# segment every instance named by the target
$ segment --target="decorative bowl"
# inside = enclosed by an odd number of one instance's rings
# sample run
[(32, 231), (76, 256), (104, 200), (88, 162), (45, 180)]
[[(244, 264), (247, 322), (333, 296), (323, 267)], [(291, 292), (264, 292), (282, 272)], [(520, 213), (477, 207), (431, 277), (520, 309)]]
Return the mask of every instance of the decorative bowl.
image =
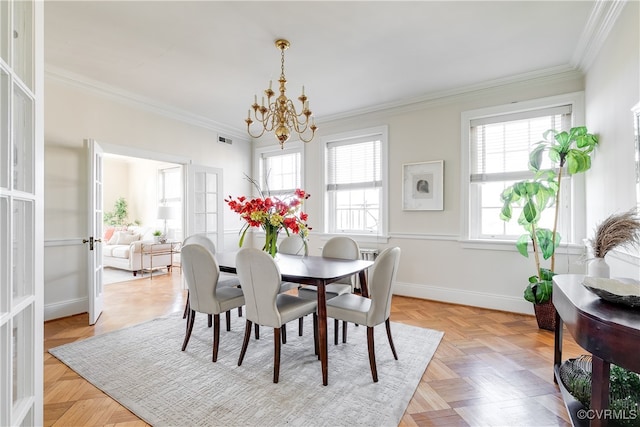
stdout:
[(640, 282), (636, 280), (628, 278), (605, 278), (586, 276), (583, 280), (583, 286), (604, 300), (613, 303), (620, 304), (636, 308), (640, 307)]

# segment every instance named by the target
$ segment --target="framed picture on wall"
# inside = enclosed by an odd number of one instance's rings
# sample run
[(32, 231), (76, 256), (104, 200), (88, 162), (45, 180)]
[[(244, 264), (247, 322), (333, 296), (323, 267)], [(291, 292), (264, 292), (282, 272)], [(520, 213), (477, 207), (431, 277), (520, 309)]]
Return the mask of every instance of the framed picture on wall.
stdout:
[(422, 210), (444, 210), (443, 197), (443, 171), (444, 161), (434, 161), (417, 163), (403, 164), (403, 210), (409, 211)]

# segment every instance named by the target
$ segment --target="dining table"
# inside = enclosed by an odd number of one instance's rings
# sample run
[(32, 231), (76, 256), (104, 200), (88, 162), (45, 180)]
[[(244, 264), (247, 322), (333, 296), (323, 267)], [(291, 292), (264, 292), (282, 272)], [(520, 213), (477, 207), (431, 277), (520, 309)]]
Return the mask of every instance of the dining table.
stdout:
[[(283, 254), (277, 253), (274, 259), (280, 271), (283, 281), (315, 286), (317, 290), (317, 308), (319, 353), (321, 364), (323, 385), (328, 385), (327, 322), (326, 299), (326, 285), (356, 274), (359, 276), (362, 296), (368, 297), (367, 275), (366, 271), (374, 262), (369, 260), (351, 260), (316, 256)], [(221, 272), (236, 274), (236, 252), (217, 252), (215, 256)]]

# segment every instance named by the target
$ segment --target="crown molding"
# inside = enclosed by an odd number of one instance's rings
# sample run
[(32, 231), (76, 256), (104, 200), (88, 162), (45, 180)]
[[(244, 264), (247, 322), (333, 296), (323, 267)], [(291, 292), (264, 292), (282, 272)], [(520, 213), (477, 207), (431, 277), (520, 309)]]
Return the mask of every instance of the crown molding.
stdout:
[(584, 72), (590, 67), (609, 34), (614, 24), (628, 0), (597, 0), (581, 36), (570, 64)]
[(138, 95), (85, 77), (54, 66), (45, 65), (45, 76), (53, 80), (126, 104), (156, 114), (189, 124), (207, 129), (236, 139), (249, 142), (247, 136), (236, 128), (212, 120), (165, 104), (159, 103), (155, 100)]
[(388, 114), (392, 109), (394, 114), (403, 113), (452, 103), (467, 99), (479, 98), (485, 96), (487, 92), (502, 87), (524, 87), (561, 81), (566, 81), (584, 77), (582, 72), (569, 65), (564, 65), (520, 74), (503, 78), (491, 80), (476, 84), (459, 87), (451, 90), (434, 92), (417, 97), (404, 99), (398, 101), (326, 116), (318, 116), (317, 120), (328, 122), (340, 120), (362, 115)]

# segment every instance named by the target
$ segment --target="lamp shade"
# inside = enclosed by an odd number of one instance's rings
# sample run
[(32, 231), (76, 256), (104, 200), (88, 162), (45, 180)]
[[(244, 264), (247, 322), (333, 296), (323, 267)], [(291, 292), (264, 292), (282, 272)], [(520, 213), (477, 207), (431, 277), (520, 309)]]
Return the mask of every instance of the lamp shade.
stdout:
[(173, 219), (176, 217), (174, 208), (169, 206), (159, 206), (158, 209), (157, 218), (163, 220), (168, 220)]

